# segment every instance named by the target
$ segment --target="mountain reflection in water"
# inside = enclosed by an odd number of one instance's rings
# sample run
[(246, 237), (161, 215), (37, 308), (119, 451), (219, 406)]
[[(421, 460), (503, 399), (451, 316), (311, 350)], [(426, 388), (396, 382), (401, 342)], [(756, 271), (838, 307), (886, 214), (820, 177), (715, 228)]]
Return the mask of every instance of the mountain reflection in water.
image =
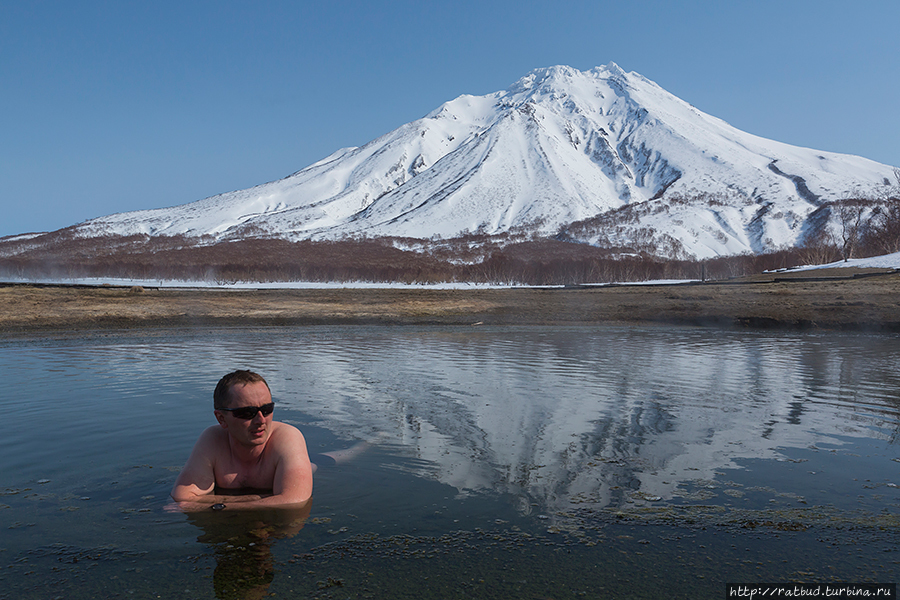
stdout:
[[(252, 368), (267, 377), (277, 403), (276, 418), (296, 422), (302, 429), (312, 421), (344, 440), (371, 440), (389, 455), (391, 466), (452, 486), (461, 494), (492, 492), (514, 495), (521, 512), (563, 510), (570, 506), (609, 507), (696, 499), (696, 492), (724, 473), (736, 479), (754, 463), (754, 477), (745, 477), (745, 485), (767, 485), (759, 465), (780, 460), (812, 460), (808, 469), (837, 483), (868, 469), (883, 487), (898, 483), (884, 479), (896, 471), (896, 442), (900, 425), (900, 340), (896, 336), (728, 331), (690, 328), (549, 327), (371, 327), (347, 326), (146, 334), (10, 341), (0, 349), (0, 368), (12, 385), (4, 407), (31, 395), (30, 415), (55, 435), (52, 446), (36, 442), (27, 429), (11, 431), (4, 441), (10, 487), (45, 478), (60, 484), (107, 479), (110, 467), (145, 463), (148, 453), (179, 469), (201, 429), (211, 422), (211, 391), (221, 374), (236, 368)], [(824, 489), (822, 481), (794, 481), (783, 491), (802, 496), (807, 488)], [(832, 451), (860, 454), (852, 461), (823, 460)], [(128, 450), (111, 457), (109, 443)]]
[(896, 368), (900, 341), (890, 336), (779, 334), (694, 330), (574, 328), (560, 330), (528, 329), (420, 330), (391, 329), (345, 330), (339, 335), (307, 336), (267, 368), (277, 372), (272, 390), (279, 401), (322, 420), (325, 427), (347, 438), (386, 436), (396, 450), (416, 459), (407, 466), (418, 474), (451, 485), (462, 494), (487, 490), (516, 495), (523, 510), (562, 510), (575, 504), (601, 507), (648, 503), (688, 495), (685, 485), (711, 481), (724, 470), (742, 469), (749, 459), (791, 460), (792, 450), (840, 449), (856, 438), (891, 446), (897, 438), (900, 397)]

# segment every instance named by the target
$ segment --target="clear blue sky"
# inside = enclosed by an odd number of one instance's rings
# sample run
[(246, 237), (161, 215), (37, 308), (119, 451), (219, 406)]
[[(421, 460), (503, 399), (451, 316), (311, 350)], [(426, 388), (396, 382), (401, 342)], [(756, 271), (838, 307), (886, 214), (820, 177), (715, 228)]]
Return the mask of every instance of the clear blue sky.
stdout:
[(170, 206), (284, 177), (345, 146), (359, 146), (463, 94), (484, 94), (504, 89), (534, 68), (563, 64), (584, 70), (610, 62), (640, 73), (691, 104), (746, 131), (791, 144), (858, 155), (900, 167), (900, 2), (893, 0), (847, 2), (823, 0), (601, 1), (454, 0), (450, 2), (296, 1), (97, 1), (0, 0), (0, 235), (57, 229), (97, 216), (129, 210)]

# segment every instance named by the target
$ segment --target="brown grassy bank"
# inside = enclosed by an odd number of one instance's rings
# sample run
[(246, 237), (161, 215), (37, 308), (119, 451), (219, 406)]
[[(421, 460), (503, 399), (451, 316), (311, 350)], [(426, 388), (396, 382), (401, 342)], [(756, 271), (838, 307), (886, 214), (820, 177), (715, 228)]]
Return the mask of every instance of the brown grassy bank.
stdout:
[(377, 289), (246, 290), (0, 285), (0, 331), (7, 333), (36, 331), (168, 327), (258, 326), (333, 324), (503, 324), (664, 323), (712, 326), (804, 329), (809, 328), (880, 331), (900, 331), (900, 273), (874, 270), (836, 270), (790, 274), (769, 274), (716, 283), (680, 285), (637, 285), (581, 288), (444, 290), (423, 288)]

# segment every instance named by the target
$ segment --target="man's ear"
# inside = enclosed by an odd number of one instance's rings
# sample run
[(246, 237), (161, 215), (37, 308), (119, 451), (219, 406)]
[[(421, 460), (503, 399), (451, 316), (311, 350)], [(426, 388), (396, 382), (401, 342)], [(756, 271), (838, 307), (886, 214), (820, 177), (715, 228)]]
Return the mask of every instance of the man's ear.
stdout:
[(227, 429), (227, 424), (225, 420), (224, 415), (221, 411), (217, 410), (214, 410), (214, 414), (219, 424), (223, 429)]

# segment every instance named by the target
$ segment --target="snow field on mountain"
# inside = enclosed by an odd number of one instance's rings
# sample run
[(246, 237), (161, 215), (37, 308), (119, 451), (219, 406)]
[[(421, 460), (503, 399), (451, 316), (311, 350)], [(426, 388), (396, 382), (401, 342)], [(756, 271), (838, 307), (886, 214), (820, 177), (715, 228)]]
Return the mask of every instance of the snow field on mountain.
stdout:
[[(79, 235), (183, 235), (218, 240), (264, 237), (325, 240), (359, 236), (376, 237), (447, 238), (472, 233), (500, 234), (520, 230), (551, 237), (574, 223), (594, 219), (613, 226), (572, 236), (572, 241), (599, 244), (612, 239), (625, 247), (639, 242), (658, 247), (680, 247), (684, 255), (700, 258), (749, 252), (765, 252), (803, 243), (807, 218), (824, 203), (849, 197), (877, 197), (896, 184), (892, 167), (861, 158), (791, 146), (742, 132), (682, 101), (637, 73), (626, 73), (613, 63), (584, 72), (567, 67), (539, 68), (503, 91), (481, 96), (462, 95), (426, 115), (360, 147), (344, 149), (281, 180), (171, 208), (129, 212), (93, 219), (75, 227)], [(637, 221), (616, 222), (616, 214), (625, 206)]]

